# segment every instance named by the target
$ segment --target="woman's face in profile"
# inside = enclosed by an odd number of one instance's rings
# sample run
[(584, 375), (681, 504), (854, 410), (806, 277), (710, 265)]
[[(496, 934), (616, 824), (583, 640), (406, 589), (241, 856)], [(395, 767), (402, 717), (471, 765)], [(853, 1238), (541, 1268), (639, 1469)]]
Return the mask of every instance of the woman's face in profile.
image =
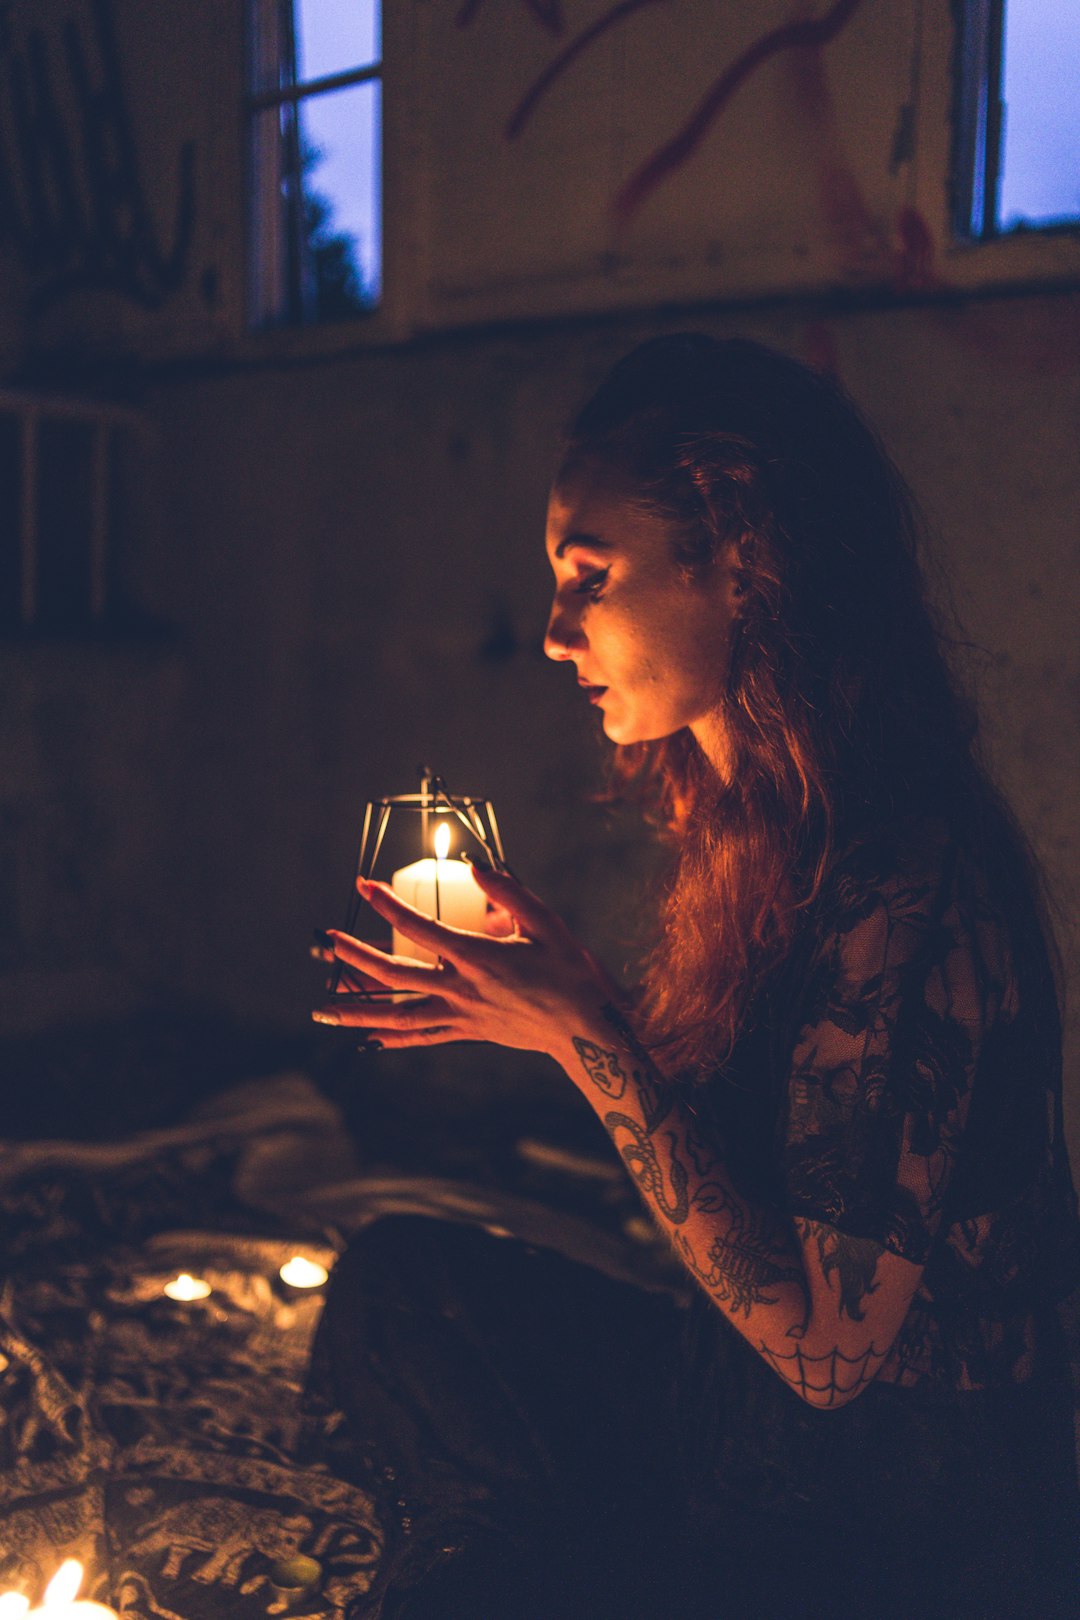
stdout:
[(716, 760), (720, 702), (727, 676), (732, 623), (738, 607), (729, 551), (689, 578), (675, 559), (675, 526), (637, 505), (631, 488), (605, 467), (585, 465), (557, 479), (549, 501), (546, 546), (557, 584), (544, 649), (550, 658), (573, 662), (586, 696), (602, 710), (605, 735), (616, 744), (655, 740), (690, 726), (708, 755)]

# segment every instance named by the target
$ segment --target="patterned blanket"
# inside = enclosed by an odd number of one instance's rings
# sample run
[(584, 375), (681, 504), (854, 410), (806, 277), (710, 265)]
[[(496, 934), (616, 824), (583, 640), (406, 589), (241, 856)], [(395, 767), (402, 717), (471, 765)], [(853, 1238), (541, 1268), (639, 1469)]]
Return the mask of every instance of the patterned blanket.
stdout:
[[(0, 1145), (0, 1197), (5, 1269), (0, 1302), (0, 1593), (17, 1589), (39, 1603), (44, 1586), (64, 1558), (77, 1556), (87, 1569), (82, 1592), (137, 1620), (252, 1620), (261, 1615), (362, 1617), (383, 1541), (372, 1490), (362, 1477), (333, 1465), (333, 1414), (305, 1412), (302, 1392), (321, 1296), (289, 1297), (278, 1277), (279, 1266), (298, 1250), (329, 1267), (349, 1232), (388, 1210), (418, 1210), (485, 1224), (562, 1250), (614, 1274), (643, 1276), (648, 1259), (615, 1229), (489, 1188), (359, 1174), (339, 1114), (303, 1075), (247, 1083), (215, 1099), (185, 1125), (114, 1144), (43, 1142)], [(213, 1290), (203, 1301), (173, 1301), (162, 1288), (181, 1271), (206, 1280)], [(299, 1555), (315, 1561), (287, 1580), (277, 1562)]]

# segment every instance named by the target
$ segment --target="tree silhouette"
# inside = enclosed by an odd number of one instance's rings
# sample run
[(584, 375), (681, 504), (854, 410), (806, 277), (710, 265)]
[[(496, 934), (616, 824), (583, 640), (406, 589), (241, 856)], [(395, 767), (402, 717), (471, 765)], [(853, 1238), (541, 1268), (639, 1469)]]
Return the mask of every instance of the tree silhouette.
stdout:
[(364, 282), (359, 263), (359, 244), (355, 235), (335, 227), (335, 200), (312, 185), (311, 175), (326, 155), (323, 146), (304, 140), (301, 158), (304, 244), (312, 305), (309, 318), (321, 322), (351, 317), (372, 308), (376, 301), (375, 290)]

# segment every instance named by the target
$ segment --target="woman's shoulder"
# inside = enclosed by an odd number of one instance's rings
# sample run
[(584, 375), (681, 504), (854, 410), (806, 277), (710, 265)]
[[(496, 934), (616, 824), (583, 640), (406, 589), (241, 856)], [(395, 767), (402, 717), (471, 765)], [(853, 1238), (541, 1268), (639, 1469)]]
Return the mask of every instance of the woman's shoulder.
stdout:
[(850, 830), (840, 838), (821, 889), (838, 903), (856, 904), (871, 895), (885, 896), (914, 891), (939, 894), (944, 891), (984, 907), (995, 907), (1005, 916), (1020, 898), (1030, 901), (1036, 883), (1032, 860), (1014, 823), (995, 805), (959, 811), (936, 807), (915, 809)]
[(1017, 997), (1048, 1031), (1056, 1028), (1058, 994), (1055, 981), (1053, 935), (1037, 862), (1008, 811), (992, 798), (958, 813), (935, 808), (914, 811), (868, 828), (845, 840), (826, 876), (812, 919), (817, 946), (831, 943), (835, 953), (869, 946), (897, 925), (909, 925), (917, 934), (935, 930), (943, 949), (972, 953), (999, 988), (1003, 1007), (1014, 1006)]
[(840, 843), (822, 883), (822, 916), (830, 923), (853, 922), (876, 906), (893, 904), (902, 898), (912, 901), (935, 894), (956, 877), (966, 853), (946, 815), (930, 812), (912, 813), (850, 833)]
[(998, 978), (1011, 979), (1015, 946), (1028, 955), (1041, 938), (1032, 878), (1020, 847), (1011, 847), (999, 837), (989, 841), (978, 823), (967, 825), (941, 810), (908, 813), (850, 838), (839, 851), (825, 879), (815, 912), (816, 937), (837, 940), (857, 930), (867, 936), (905, 926), (923, 934), (934, 928), (977, 951)]

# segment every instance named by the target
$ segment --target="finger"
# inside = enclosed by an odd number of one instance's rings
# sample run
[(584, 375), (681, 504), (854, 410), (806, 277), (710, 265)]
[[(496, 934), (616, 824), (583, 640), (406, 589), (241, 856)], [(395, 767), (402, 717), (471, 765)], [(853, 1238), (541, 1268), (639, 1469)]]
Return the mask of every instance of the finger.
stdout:
[[(419, 1046), (429, 1046), (452, 1043), (466, 1038), (462, 1033), (447, 1025), (441, 1025), (405, 1032), (378, 1030), (377, 1046), (385, 1050), (402, 1049)], [(374, 1040), (371, 1045), (363, 1044), (358, 1049), (365, 1052), (372, 1050), (375, 1045)]]
[(559, 923), (557, 916), (542, 900), (509, 874), (482, 867), (474, 861), (469, 861), (477, 883), (490, 900), (507, 912), (532, 937), (540, 938), (550, 934)]
[(486, 935), (495, 938), (504, 938), (514, 933), (516, 928), (515, 921), (502, 906), (497, 906), (489, 902), (488, 908), (484, 920), (483, 930)]
[(393, 989), (419, 990), (429, 994), (442, 993), (446, 980), (446, 971), (434, 964), (419, 963), (412, 959), (394, 956), (336, 930), (329, 930), (329, 936), (333, 942), (335, 958), (350, 968), (362, 970), (380, 984)]
[(333, 986), (335, 994), (351, 994), (368, 992), (385, 988), (380, 981), (371, 975), (349, 967), (331, 956), (331, 961), (337, 969), (336, 982)]
[(415, 1032), (436, 1023), (446, 1025), (450, 1018), (450, 1011), (445, 1004), (433, 998), (398, 1003), (382, 999), (375, 1001), (365, 997), (352, 1002), (342, 998), (314, 1009), (311, 1016), (315, 1022), (329, 1026), (366, 1029), (382, 1038), (386, 1032)]
[(381, 982), (358, 970), (346, 967), (343, 961), (337, 959), (329, 948), (311, 946), (310, 955), (328, 969), (327, 979), (333, 983), (334, 990), (345, 993), (382, 988)]
[(336, 957), (331, 946), (311, 945), (310, 956), (328, 969), (328, 988), (332, 987), (335, 993), (354, 993), (386, 988), (380, 980), (356, 968), (347, 967), (343, 959)]
[(407, 938), (456, 965), (470, 959), (479, 936), (431, 919), (394, 894), (387, 885), (358, 878), (356, 884), (359, 893), (382, 917)]

